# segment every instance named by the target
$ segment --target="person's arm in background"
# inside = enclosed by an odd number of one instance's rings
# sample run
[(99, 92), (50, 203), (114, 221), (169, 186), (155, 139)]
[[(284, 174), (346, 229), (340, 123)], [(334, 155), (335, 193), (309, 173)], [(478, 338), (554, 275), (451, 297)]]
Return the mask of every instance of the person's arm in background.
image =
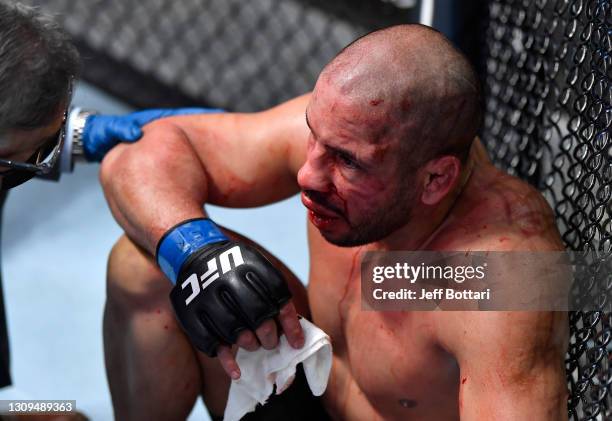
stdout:
[(66, 138), (62, 155), (60, 172), (69, 172), (73, 171), (74, 158), (81, 156), (88, 162), (100, 162), (109, 150), (121, 142), (134, 142), (140, 139), (143, 134), (142, 127), (151, 122), (163, 118), (182, 115), (204, 114), (225, 112), (221, 109), (205, 108), (149, 109), (122, 115), (109, 115), (99, 114), (94, 111), (75, 107), (70, 112), (68, 117)]

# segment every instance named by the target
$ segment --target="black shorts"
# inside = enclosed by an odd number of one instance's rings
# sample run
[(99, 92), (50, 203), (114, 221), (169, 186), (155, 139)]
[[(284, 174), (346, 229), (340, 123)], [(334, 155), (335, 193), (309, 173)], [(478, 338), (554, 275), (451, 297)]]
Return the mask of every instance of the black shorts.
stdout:
[[(298, 364), (296, 372), (296, 376), (291, 386), (280, 395), (272, 394), (265, 406), (257, 405), (254, 412), (249, 413), (242, 418), (241, 421), (283, 421), (289, 420), (294, 421), (326, 421), (332, 419), (325, 410), (320, 397), (313, 396), (306, 379), (303, 371), (302, 364)], [(212, 416), (213, 421), (223, 420), (223, 417)]]

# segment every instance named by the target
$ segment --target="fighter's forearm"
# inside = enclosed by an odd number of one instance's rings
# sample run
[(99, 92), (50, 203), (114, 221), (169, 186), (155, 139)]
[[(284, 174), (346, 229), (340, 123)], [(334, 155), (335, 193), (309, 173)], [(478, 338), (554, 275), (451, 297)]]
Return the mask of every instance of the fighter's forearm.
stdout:
[(183, 131), (177, 126), (167, 122), (160, 121), (147, 126), (143, 138), (136, 144), (118, 146), (107, 155), (101, 167), (100, 178), (108, 203), (114, 216), (130, 238), (154, 255), (158, 241), (166, 230), (183, 220), (204, 216), (203, 205), (208, 197), (207, 177), (203, 166)]

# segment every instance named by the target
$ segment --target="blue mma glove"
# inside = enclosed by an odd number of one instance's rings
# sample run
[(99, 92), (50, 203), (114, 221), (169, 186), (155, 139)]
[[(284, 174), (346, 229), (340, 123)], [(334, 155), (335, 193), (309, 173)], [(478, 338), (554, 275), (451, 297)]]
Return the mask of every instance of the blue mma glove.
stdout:
[(82, 136), (83, 150), (85, 158), (89, 161), (101, 161), (105, 154), (113, 147), (120, 142), (133, 142), (138, 140), (143, 135), (141, 127), (154, 120), (166, 117), (181, 115), (216, 113), (220, 113), (225, 111), (219, 109), (197, 108), (178, 108), (176, 109), (153, 109), (136, 112), (120, 116), (108, 115), (90, 115), (86, 118)]
[(178, 320), (192, 342), (198, 349), (214, 358), (220, 344), (234, 344), (242, 330), (255, 330), (266, 320), (278, 315), (281, 307), (291, 299), (291, 294), (283, 276), (258, 250), (242, 243), (229, 240), (209, 218), (201, 218), (183, 222), (166, 232), (157, 246), (157, 261), (162, 270), (175, 286), (170, 293), (170, 298)]

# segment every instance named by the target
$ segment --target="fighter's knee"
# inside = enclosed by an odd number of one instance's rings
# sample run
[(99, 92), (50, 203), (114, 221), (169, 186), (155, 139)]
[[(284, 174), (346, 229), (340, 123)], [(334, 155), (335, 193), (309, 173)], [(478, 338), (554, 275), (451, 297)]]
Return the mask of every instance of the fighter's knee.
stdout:
[(151, 169), (162, 171), (168, 165), (172, 165), (172, 160), (168, 157), (177, 157), (187, 149), (189, 149), (186, 134), (180, 127), (169, 121), (159, 120), (149, 124), (143, 129), (144, 133), (141, 139), (133, 143), (120, 143), (107, 153), (101, 164), (99, 176), (102, 185), (106, 192), (118, 177), (124, 178), (129, 177), (134, 180), (140, 181), (139, 175)]
[(143, 250), (137, 246), (125, 236), (122, 236), (113, 247), (109, 256), (107, 272), (107, 299), (116, 305), (125, 305), (135, 308), (149, 307), (156, 304), (160, 300), (167, 300), (170, 287), (170, 283), (158, 268), (153, 259)]
[(102, 186), (106, 187), (116, 176), (122, 165), (125, 165), (120, 161), (125, 161), (127, 157), (126, 154), (128, 144), (120, 143), (110, 150), (104, 157), (101, 163), (99, 173), (99, 179)]

